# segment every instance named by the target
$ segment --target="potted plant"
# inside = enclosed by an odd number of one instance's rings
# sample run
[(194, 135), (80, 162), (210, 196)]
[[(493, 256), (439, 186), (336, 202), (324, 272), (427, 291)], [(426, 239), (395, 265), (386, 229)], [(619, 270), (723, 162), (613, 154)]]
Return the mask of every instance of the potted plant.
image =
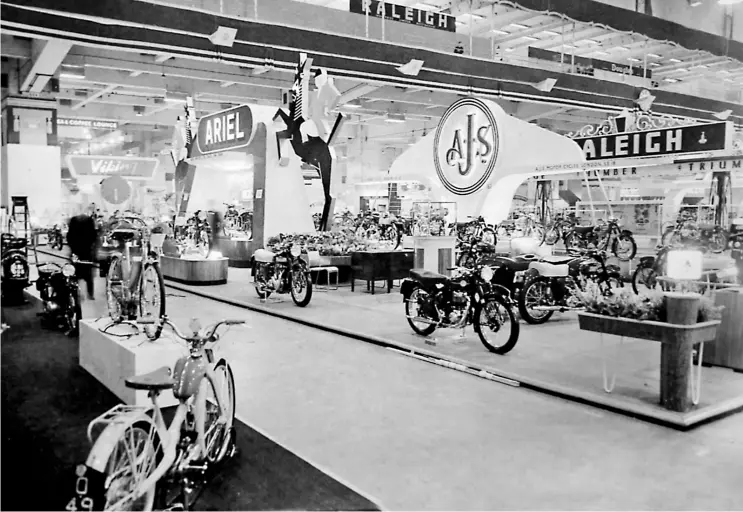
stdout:
[(664, 292), (656, 291), (640, 295), (636, 294), (629, 288), (624, 288), (607, 295), (594, 283), (589, 283), (583, 291), (576, 293), (585, 306), (585, 312), (578, 313), (580, 329), (607, 334), (657, 341), (661, 341), (673, 339), (694, 344), (714, 339), (721, 317), (722, 308), (718, 306), (708, 297), (696, 295), (699, 299), (699, 306), (696, 323), (689, 325), (681, 325), (668, 323), (667, 301)]

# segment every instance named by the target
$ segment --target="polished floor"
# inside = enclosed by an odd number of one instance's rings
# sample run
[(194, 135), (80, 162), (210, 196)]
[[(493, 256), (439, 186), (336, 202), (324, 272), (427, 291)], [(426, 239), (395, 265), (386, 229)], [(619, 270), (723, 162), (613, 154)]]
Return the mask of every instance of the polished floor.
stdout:
[[(570, 509), (584, 510), (645, 509), (682, 510), (727, 510), (743, 508), (740, 470), (743, 459), (743, 415), (739, 414), (688, 432), (679, 432), (519, 388), (498, 384), (407, 358), (386, 349), (179, 292), (169, 291), (168, 312), (181, 325), (194, 315), (206, 320), (228, 317), (245, 318), (250, 328), (235, 328), (226, 335), (219, 349), (230, 360), (235, 371), (238, 416), (247, 424), (384, 507), (395, 510)], [(99, 298), (94, 309), (104, 307)], [(90, 303), (85, 308), (93, 316)]]

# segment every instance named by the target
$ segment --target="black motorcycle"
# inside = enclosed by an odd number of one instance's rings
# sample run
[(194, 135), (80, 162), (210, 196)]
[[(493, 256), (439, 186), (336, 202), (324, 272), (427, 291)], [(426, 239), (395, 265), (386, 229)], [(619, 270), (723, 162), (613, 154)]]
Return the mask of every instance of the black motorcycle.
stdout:
[(632, 285), (633, 291), (637, 294), (644, 290), (656, 290), (658, 287), (663, 288), (658, 281), (657, 277), (665, 275), (668, 252), (672, 250), (672, 246), (668, 245), (659, 247), (655, 256), (642, 257), (632, 277)]
[(54, 250), (62, 250), (64, 246), (64, 242), (66, 234), (62, 224), (55, 224), (53, 228), (49, 231), (48, 236), (48, 243), (50, 248)]
[(69, 263), (62, 266), (52, 262), (37, 263), (38, 276), (35, 285), (40, 294), (43, 309), (40, 315), (52, 327), (62, 327), (68, 335), (76, 335), (79, 331), (79, 323), (82, 317), (81, 306), (79, 299), (78, 281), (76, 277), (74, 265)]
[(605, 223), (601, 223), (596, 226), (574, 226), (565, 234), (564, 243), (569, 254), (576, 255), (587, 249), (594, 249), (602, 251), (611, 251), (620, 261), (631, 261), (637, 253), (637, 245), (631, 231), (620, 228), (617, 218), (611, 218)]
[(525, 279), (525, 284), (518, 297), (518, 306), (522, 319), (531, 324), (541, 324), (547, 322), (556, 311), (563, 312), (581, 310), (583, 305), (574, 292), (583, 289), (583, 283), (587, 281), (595, 281), (607, 295), (612, 289), (624, 286), (619, 266), (606, 264), (607, 254), (603, 251), (591, 250), (581, 257), (537, 261), (530, 263)]
[(461, 222), (456, 224), (456, 231), (458, 240), (464, 242), (468, 242), (475, 239), (491, 245), (496, 245), (497, 241), (497, 238), (494, 226), (486, 223), (483, 217), (481, 216), (476, 218), (468, 217), (473, 219), (467, 222)]
[(484, 257), (494, 255), (496, 251), (495, 245), (490, 244), (473, 237), (466, 241), (462, 240), (458, 240), (456, 249), (458, 253), (457, 262), (457, 267), (474, 268), (477, 263)]
[[(471, 269), (453, 268), (454, 274), (450, 277), (426, 270), (416, 269), (410, 271), (410, 278), (403, 280), (400, 291), (405, 303), (405, 312), (408, 322), (415, 333), (424, 336), (430, 335), (438, 328), (464, 329), (468, 325), (472, 324), (481, 342), (489, 351), (499, 354), (505, 354), (512, 350), (518, 341), (519, 329), (513, 310), (513, 302), (507, 289), (491, 283), (493, 276), (493, 269), (488, 266), (477, 266)], [(506, 328), (506, 321), (511, 326)]]
[(21, 303), (25, 302), (22, 291), (30, 285), (29, 278), (29, 268), (27, 252), (28, 239), (17, 237), (5, 232), (0, 238), (0, 258), (2, 266), (2, 282), (0, 287), (3, 300), (9, 303)]
[(259, 249), (255, 251), (251, 259), (252, 274), (257, 295), (262, 300), (266, 300), (274, 293), (281, 294), (290, 293), (295, 304), (300, 307), (305, 307), (310, 303), (312, 296), (312, 281), (308, 265), (301, 257), (302, 250), (298, 244), (280, 243), (276, 248), (276, 252), (264, 249)]
[(693, 246), (703, 250), (718, 254), (722, 252), (728, 247), (729, 232), (720, 226), (712, 224), (707, 224), (697, 225), (692, 222), (681, 219), (673, 225), (667, 227), (662, 236), (661, 242), (664, 246), (675, 245)]
[(511, 297), (518, 297), (522, 288), (531, 263), (540, 260), (538, 256), (533, 254), (521, 255), (523, 256), (510, 257), (487, 255), (482, 256), (480, 264), (491, 266), (494, 270), (494, 276), (491, 282), (496, 285), (501, 286), (509, 290)]

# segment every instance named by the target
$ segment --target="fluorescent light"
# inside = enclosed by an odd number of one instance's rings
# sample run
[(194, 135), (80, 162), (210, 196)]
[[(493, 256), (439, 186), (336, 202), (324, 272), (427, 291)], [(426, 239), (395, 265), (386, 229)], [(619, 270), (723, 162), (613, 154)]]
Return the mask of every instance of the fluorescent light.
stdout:
[(660, 63), (654, 62), (650, 62), (652, 63), (648, 63), (649, 66), (656, 67), (660, 66)]
[(517, 23), (511, 23), (509, 26), (520, 29), (528, 29), (529, 27), (525, 25)]
[(405, 123), (405, 119), (389, 118), (388, 119), (387, 117), (386, 122), (391, 123)]
[(598, 45), (602, 44), (598, 41), (593, 39), (586, 39), (583, 41), (590, 44), (594, 44)]
[(436, 11), (441, 10), (441, 7), (440, 7), (430, 4), (422, 2), (419, 2), (412, 6), (420, 10), (432, 11)]
[(691, 7), (696, 7), (700, 5), (702, 5), (703, 2), (700, 0), (690, 0), (689, 5)]
[(641, 60), (637, 58), (631, 57), (627, 59), (630, 61), (633, 62), (641, 62)]
[(574, 49), (577, 48), (573, 45), (567, 44), (563, 44), (562, 47), (570, 49)]
[(664, 81), (670, 83), (675, 83), (679, 81), (678, 79), (670, 78), (665, 78)]
[(598, 51), (590, 52), (597, 55), (608, 56), (609, 54), (608, 52), (600, 50), (596, 50)]
[(547, 35), (555, 37), (555, 36), (559, 36), (560, 34), (554, 31), (550, 30), (546, 30), (541, 33), (547, 34)]
[(616, 50), (623, 51), (629, 51), (629, 49), (623, 46), (618, 46), (620, 47), (616, 47)]
[(458, 16), (459, 17), (471, 17), (477, 20), (481, 20), (485, 19), (484, 16), (476, 14), (467, 13), (463, 13)]
[(509, 48), (505, 48), (506, 53), (507, 52), (511, 52), (514, 51), (514, 48), (508, 47)]
[(509, 32), (504, 31), (499, 29), (494, 29), (490, 31), (490, 33), (507, 36), (508, 35), (510, 35)]
[(698, 68), (707, 69), (708, 67), (708, 66), (704, 64), (700, 64), (702, 65), (697, 65), (692, 67), (692, 69), (700, 69)]
[(360, 101), (356, 99), (344, 104), (345, 107), (350, 108), (362, 108), (362, 105)]
[(539, 38), (532, 36), (523, 36), (522, 39), (525, 39), (531, 41), (538, 41), (539, 39)]
[(670, 57), (669, 62), (677, 63), (681, 63), (682, 61), (676, 58), (671, 58)]
[(719, 71), (719, 74), (727, 75), (730, 74), (730, 71), (726, 69), (723, 69)]
[(458, 26), (462, 26), (467, 24), (466, 23), (462, 21), (458, 20), (455, 20), (455, 24)]
[(688, 72), (688, 69), (686, 68), (680, 68), (675, 70), (677, 72)]
[(63, 73), (60, 73), (59, 77), (63, 79), (76, 80), (83, 80), (85, 79), (84, 75), (80, 75), (69, 73), (61, 72)]
[(653, 53), (649, 53), (648, 52), (647, 57), (654, 58), (661, 58), (661, 56), (657, 54)]
[(723, 5), (730, 5), (737, 4), (743, 2), (743, 0), (718, 0), (718, 4)]

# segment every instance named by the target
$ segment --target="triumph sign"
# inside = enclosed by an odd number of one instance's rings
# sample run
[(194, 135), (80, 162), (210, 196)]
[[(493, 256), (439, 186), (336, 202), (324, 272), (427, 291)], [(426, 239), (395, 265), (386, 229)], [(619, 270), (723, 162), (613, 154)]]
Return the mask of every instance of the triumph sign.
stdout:
[(723, 122), (673, 127), (647, 131), (619, 133), (578, 138), (573, 139), (583, 150), (586, 160), (599, 160), (630, 157), (642, 157), (689, 153), (718, 150), (723, 150), (726, 146), (727, 123)]
[(499, 136), (496, 121), (490, 108), (483, 102), (475, 98), (463, 98), (451, 105), (443, 115), (435, 133), (434, 144), (434, 162), (436, 171), (445, 188), (456, 195), (470, 195), (481, 189), (491, 177), (496, 164), (499, 151)]

